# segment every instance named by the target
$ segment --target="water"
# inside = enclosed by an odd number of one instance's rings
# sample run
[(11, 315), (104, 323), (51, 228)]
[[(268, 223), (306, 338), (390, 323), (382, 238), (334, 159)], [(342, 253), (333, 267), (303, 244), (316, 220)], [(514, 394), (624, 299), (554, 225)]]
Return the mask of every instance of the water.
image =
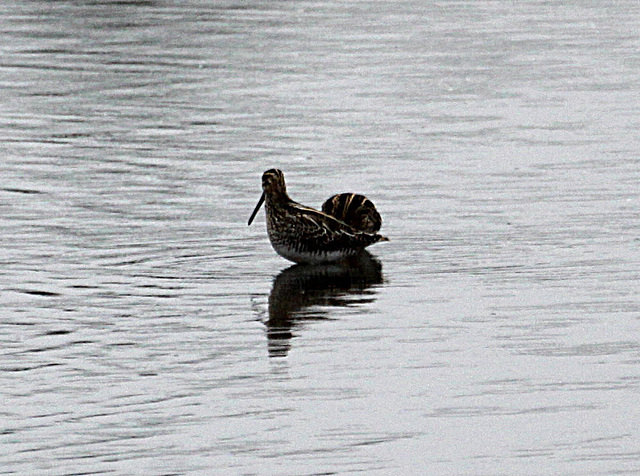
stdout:
[[(640, 324), (639, 153), (639, 7), (635, 1), (419, 2), (193, 2), (4, 2), (0, 8), (1, 67), (0, 300), (1, 474), (288, 475), (337, 474), (640, 474)], [(332, 194), (347, 191), (364, 193), (376, 203), (384, 218), (382, 232), (393, 240), (370, 248), (373, 255), (352, 266), (294, 267), (273, 252), (266, 237), (263, 212), (249, 229), (245, 224), (260, 194), (260, 174), (274, 165), (284, 170), (292, 198), (316, 207)]]

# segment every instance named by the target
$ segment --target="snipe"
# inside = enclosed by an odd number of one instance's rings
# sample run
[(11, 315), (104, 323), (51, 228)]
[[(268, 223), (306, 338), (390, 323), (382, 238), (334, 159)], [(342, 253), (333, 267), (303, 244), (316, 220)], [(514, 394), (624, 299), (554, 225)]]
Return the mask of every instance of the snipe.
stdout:
[[(381, 222), (379, 215), (372, 203), (365, 197), (352, 194), (341, 194), (347, 196), (363, 197), (355, 199), (359, 204), (360, 213), (352, 212), (345, 200), (333, 197), (324, 203), (330, 213), (322, 212), (295, 202), (288, 196), (283, 173), (277, 169), (269, 169), (262, 176), (263, 193), (248, 222), (249, 226), (263, 203), (266, 203), (266, 217), (268, 236), (275, 251), (283, 257), (296, 263), (315, 264), (337, 261), (356, 254), (365, 248), (375, 243), (389, 240), (377, 232)], [(334, 198), (336, 203), (331, 205)], [(363, 219), (365, 214), (368, 218)]]

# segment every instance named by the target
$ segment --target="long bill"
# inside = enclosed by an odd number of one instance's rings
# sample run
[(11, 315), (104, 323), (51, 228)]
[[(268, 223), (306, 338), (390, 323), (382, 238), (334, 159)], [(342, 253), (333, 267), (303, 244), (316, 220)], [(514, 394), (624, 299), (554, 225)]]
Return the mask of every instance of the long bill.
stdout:
[(248, 221), (248, 226), (250, 226), (254, 219), (261, 206), (262, 206), (265, 200), (265, 194), (264, 191), (258, 202), (256, 207), (255, 208)]

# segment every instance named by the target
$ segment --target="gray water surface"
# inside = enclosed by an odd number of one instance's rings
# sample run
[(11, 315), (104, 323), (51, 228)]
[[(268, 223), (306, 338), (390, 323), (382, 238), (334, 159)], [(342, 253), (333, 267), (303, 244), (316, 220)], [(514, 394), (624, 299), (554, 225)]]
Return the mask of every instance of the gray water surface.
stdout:
[[(640, 198), (640, 33), (637, 1), (372, 1), (226, 2), (168, 1), (7, 1), (0, 6), (0, 398), (0, 474), (281, 475), (350, 474), (516, 475), (640, 474)], [(292, 198), (315, 208), (335, 192), (362, 192), (375, 202), (383, 217), (382, 232), (391, 238), (350, 266), (298, 267), (277, 256), (267, 241), (263, 210), (250, 228), (245, 224), (260, 195), (260, 174), (271, 166), (283, 169)]]

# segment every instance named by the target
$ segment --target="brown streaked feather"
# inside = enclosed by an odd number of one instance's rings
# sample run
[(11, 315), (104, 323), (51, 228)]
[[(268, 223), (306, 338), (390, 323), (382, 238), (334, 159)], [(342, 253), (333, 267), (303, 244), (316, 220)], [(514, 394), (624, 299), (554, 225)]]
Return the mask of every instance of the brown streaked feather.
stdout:
[(346, 223), (355, 229), (363, 232), (374, 233), (380, 230), (382, 219), (373, 202), (363, 195), (350, 193), (343, 193), (331, 197), (322, 205), (322, 211), (327, 214), (331, 215)]
[(292, 201), (290, 204), (292, 216), (295, 213), (297, 221), (296, 226), (298, 228), (300, 245), (308, 244), (310, 248), (314, 247), (329, 250), (347, 249), (351, 247), (362, 248), (379, 241), (387, 241), (386, 237), (376, 234), (371, 234), (357, 230), (340, 220), (323, 212), (302, 205)]

